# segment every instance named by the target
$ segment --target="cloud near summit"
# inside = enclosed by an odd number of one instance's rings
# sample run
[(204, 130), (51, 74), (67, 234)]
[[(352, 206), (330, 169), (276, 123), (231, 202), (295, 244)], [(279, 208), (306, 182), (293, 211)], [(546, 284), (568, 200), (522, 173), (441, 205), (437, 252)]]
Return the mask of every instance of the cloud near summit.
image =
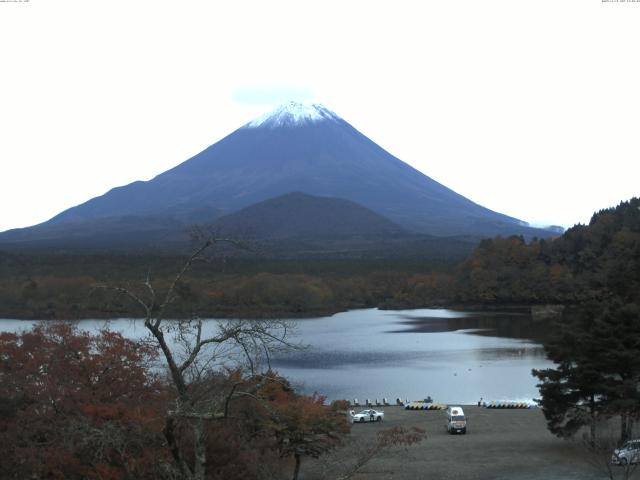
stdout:
[(303, 86), (289, 85), (274, 85), (249, 85), (240, 87), (234, 90), (232, 97), (235, 102), (245, 105), (276, 106), (289, 101), (308, 102), (314, 100), (314, 94), (312, 90)]

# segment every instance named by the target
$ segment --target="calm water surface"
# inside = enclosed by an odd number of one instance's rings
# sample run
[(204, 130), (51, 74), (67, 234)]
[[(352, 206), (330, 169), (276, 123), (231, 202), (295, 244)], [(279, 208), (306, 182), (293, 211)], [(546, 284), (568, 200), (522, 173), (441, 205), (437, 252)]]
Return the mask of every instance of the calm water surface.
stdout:
[[(350, 311), (331, 316), (296, 321), (296, 340), (308, 346), (303, 350), (275, 357), (271, 365), (307, 393), (319, 392), (331, 399), (343, 398), (363, 400), (387, 398), (392, 401), (397, 397), (414, 400), (430, 396), (436, 401), (446, 403), (476, 403), (481, 396), (486, 400), (531, 400), (537, 397), (536, 379), (530, 375), (533, 368), (546, 368), (552, 365), (545, 357), (539, 341), (545, 328), (531, 321), (529, 315), (508, 313), (484, 313), (434, 309), (391, 311), (367, 309)], [(123, 319), (109, 321), (109, 327), (133, 338), (139, 338), (147, 334), (141, 322)], [(29, 327), (33, 322), (0, 319), (0, 330), (16, 330)], [(84, 320), (77, 323), (81, 329), (93, 330), (105, 327), (103, 320)], [(211, 328), (218, 320), (209, 320)]]

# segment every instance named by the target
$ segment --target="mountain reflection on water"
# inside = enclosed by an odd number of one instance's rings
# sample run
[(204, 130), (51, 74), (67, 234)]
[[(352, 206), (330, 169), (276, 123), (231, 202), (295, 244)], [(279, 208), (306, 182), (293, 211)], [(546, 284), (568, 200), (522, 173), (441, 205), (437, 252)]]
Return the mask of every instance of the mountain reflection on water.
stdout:
[(534, 321), (528, 313), (508, 312), (465, 312), (466, 316), (448, 317), (435, 317), (405, 314), (398, 315), (402, 320), (397, 323), (405, 327), (401, 329), (390, 330), (389, 333), (405, 333), (410, 332), (423, 333), (450, 332), (463, 330), (478, 335), (535, 340), (541, 342), (546, 339), (550, 330), (549, 322), (540, 320)]
[(546, 324), (533, 321), (529, 315), (518, 312), (470, 312), (441, 309), (428, 309), (397, 311), (384, 311), (372, 309), (350, 311), (323, 318), (298, 320), (297, 325), (297, 339), (307, 345), (306, 349), (276, 356), (272, 362), (274, 368), (291, 379), (299, 387), (308, 393), (319, 392), (331, 399), (341, 398), (378, 399), (387, 398), (420, 399), (430, 395), (437, 401), (448, 403), (475, 403), (481, 396), (486, 400), (531, 400), (538, 397), (537, 382), (530, 372), (535, 368), (546, 368), (552, 365), (546, 358), (540, 342), (549, 328)]

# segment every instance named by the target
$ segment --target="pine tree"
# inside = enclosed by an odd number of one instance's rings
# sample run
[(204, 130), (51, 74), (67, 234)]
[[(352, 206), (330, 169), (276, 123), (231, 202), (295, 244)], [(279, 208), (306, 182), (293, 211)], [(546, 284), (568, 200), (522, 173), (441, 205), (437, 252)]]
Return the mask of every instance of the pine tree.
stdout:
[(640, 310), (636, 304), (623, 303), (618, 297), (604, 301), (587, 303), (569, 313), (545, 347), (548, 358), (558, 364), (556, 368), (532, 371), (542, 381), (538, 386), (542, 396), (540, 403), (550, 431), (560, 437), (571, 437), (583, 427), (589, 427), (591, 445), (596, 443), (596, 426), (600, 418), (619, 417), (621, 422), (620, 441), (626, 440), (630, 433), (633, 420), (640, 415), (640, 359), (638, 355), (640, 348)]

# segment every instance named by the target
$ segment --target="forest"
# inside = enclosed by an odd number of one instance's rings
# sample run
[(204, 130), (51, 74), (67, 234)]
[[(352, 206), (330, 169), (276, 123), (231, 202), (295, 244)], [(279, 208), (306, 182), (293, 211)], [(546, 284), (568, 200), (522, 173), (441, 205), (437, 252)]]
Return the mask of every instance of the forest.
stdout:
[[(234, 256), (226, 248), (224, 256), (212, 249), (212, 254), (192, 268), (177, 287), (178, 299), (172, 306), (172, 316), (185, 318), (194, 315), (205, 317), (284, 317), (311, 316), (364, 307), (405, 308), (436, 306), (575, 305), (586, 300), (606, 297), (611, 286), (627, 300), (637, 300), (640, 240), (639, 200), (635, 198), (616, 207), (596, 212), (588, 225), (576, 225), (557, 238), (526, 240), (518, 236), (484, 239), (467, 258), (454, 257), (435, 258), (431, 255), (418, 257), (282, 259)], [(83, 254), (40, 252), (24, 253), (0, 252), (0, 316), (7, 318), (61, 319), (131, 316), (135, 314), (128, 303), (104, 295), (95, 285), (141, 285), (147, 276), (165, 286), (184, 258), (175, 254), (155, 255), (99, 253)]]
[[(374, 307), (396, 297), (403, 297), (405, 289), (426, 284), (433, 299), (436, 272), (446, 278), (446, 271), (453, 265), (452, 261), (425, 258), (335, 259), (284, 259), (242, 258), (222, 256), (213, 251), (211, 255), (193, 267), (178, 286), (179, 299), (172, 307), (173, 317), (187, 317), (194, 314), (204, 317), (244, 316), (249, 317), (290, 317), (326, 314), (351, 308)], [(184, 260), (184, 256), (172, 255), (151, 256), (112, 254), (5, 253), (0, 255), (0, 317), (9, 318), (44, 319), (69, 319), (131, 316), (135, 314), (128, 303), (104, 295), (95, 288), (97, 284), (140, 286), (148, 276), (166, 287), (172, 275)]]

